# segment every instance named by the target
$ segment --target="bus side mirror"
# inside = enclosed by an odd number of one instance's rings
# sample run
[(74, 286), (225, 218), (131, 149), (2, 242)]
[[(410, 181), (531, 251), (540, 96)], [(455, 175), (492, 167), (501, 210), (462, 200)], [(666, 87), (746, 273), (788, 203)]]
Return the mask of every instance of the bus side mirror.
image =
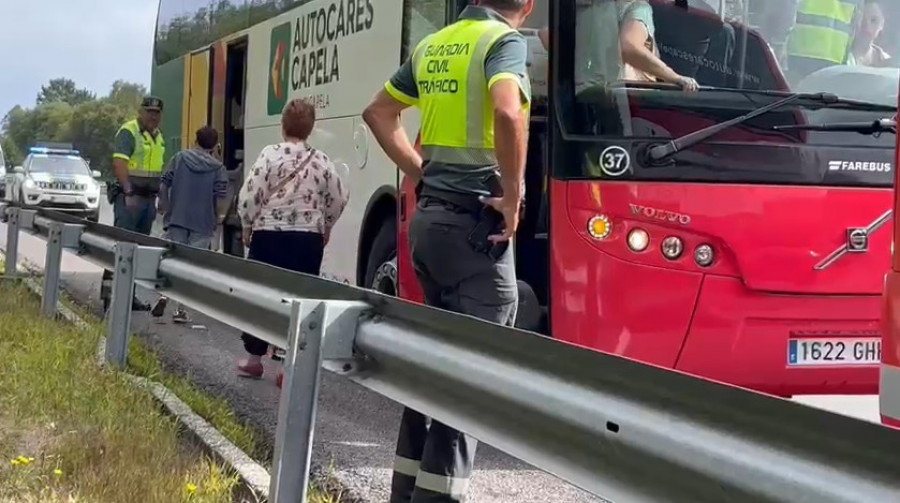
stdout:
[(15, 166), (13, 169), (13, 173), (18, 174), (24, 174), (24, 168), (21, 166)]
[(92, 177), (96, 179), (99, 179), (102, 175), (102, 173), (100, 171), (96, 170), (92, 170), (91, 173)]

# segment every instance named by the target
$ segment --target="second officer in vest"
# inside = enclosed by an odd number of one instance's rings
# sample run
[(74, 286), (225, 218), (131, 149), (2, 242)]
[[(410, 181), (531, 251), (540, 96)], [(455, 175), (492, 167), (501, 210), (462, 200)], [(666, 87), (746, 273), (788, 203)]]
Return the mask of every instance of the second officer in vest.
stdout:
[[(163, 106), (162, 100), (153, 96), (146, 96), (142, 100), (138, 117), (123, 124), (116, 134), (113, 158), (113, 165), (116, 181), (108, 188), (108, 199), (113, 206), (115, 227), (142, 234), (149, 235), (156, 217), (156, 201), (164, 164), (165, 146), (163, 135), (159, 128)], [(109, 285), (112, 275), (106, 270), (101, 295), (107, 305), (109, 301)], [(137, 310), (149, 310), (149, 306), (135, 298), (132, 307)], [(165, 309), (165, 301), (158, 302), (153, 310)]]
[[(526, 67), (527, 46), (524, 37), (517, 31), (533, 8), (533, 0), (481, 0), (478, 6), (467, 6), (457, 22), (425, 38), (368, 106), (363, 116), (382, 148), (405, 175), (419, 184), (419, 202), (411, 223), (409, 240), (414, 266), (428, 305), (463, 313), (508, 326), (514, 325), (518, 293), (510, 240), (515, 232), (522, 203), (530, 90)], [(477, 441), (433, 419), (428, 426), (424, 416), (408, 408), (403, 414), (397, 446), (390, 503), (459, 502), (465, 498)], [(421, 157), (415, 150), (400, 122), (400, 111), (415, 105), (421, 110)]]
[(143, 99), (138, 117), (122, 125), (116, 135), (113, 165), (117, 183), (111, 198), (114, 206), (114, 226), (134, 232), (149, 235), (156, 216), (156, 201), (163, 169), (163, 159), (165, 152), (165, 143), (159, 127), (163, 106), (162, 100), (149, 95)]
[(796, 15), (796, 21), (790, 33), (787, 44), (788, 68), (791, 79), (796, 82), (814, 72), (826, 67), (846, 64), (854, 33), (854, 26), (863, 0), (800, 0)]

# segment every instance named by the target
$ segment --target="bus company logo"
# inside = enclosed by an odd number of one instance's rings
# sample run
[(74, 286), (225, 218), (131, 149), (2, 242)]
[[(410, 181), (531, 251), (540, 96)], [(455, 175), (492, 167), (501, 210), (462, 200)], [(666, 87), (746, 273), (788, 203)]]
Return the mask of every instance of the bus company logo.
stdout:
[(828, 162), (828, 167), (829, 171), (851, 172), (853, 171), (860, 172), (880, 172), (887, 173), (892, 171), (892, 164), (889, 162), (870, 162), (833, 160)]
[(289, 79), (289, 65), (292, 40), (291, 23), (287, 22), (273, 28), (271, 32), (271, 39), (270, 46), (267, 109), (269, 115), (277, 115), (281, 113), (287, 102)]

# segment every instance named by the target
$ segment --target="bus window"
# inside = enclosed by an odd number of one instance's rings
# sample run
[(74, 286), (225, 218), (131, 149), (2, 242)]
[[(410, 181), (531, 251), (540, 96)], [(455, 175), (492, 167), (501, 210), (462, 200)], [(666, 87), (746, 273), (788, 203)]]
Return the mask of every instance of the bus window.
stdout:
[(436, 32), (445, 26), (447, 13), (447, 3), (455, 0), (441, 0), (424, 2), (420, 0), (404, 0), (404, 19), (403, 40), (401, 53), (403, 61), (408, 58), (413, 48), (428, 35)]
[(286, 12), (312, 0), (218, 0), (214, 3), (207, 0), (160, 0), (157, 23), (155, 53), (156, 63), (160, 65), (256, 24)]
[[(802, 92), (828, 92), (843, 97), (895, 107), (896, 84), (900, 74), (884, 57), (875, 65), (865, 65), (857, 54), (888, 54), (887, 28), (881, 30), (880, 12), (887, 27), (900, 13), (900, 3), (893, 0), (859, 0), (860, 5), (849, 26), (853, 31), (842, 63), (820, 60), (812, 67), (796, 56), (799, 51), (797, 38), (803, 18), (795, 0), (572, 0), (562, 2), (560, 28), (563, 47), (557, 55), (566, 69), (561, 71), (562, 99), (564, 126), (571, 133), (623, 137), (668, 137), (684, 135), (703, 126), (732, 119), (764, 104), (753, 91)], [(813, 143), (881, 146), (887, 139), (835, 134), (772, 134), (772, 125), (869, 120), (871, 111), (801, 107), (797, 105), (766, 114), (729, 131), (718, 139), (792, 143)], [(694, 78), (702, 88), (694, 94), (681, 91), (677, 85), (681, 77)], [(779, 25), (768, 22), (787, 11), (794, 14), (793, 21)], [(738, 135), (742, 129), (753, 129), (753, 134)]]
[(531, 83), (532, 99), (532, 114), (545, 114), (545, 107), (548, 94), (548, 84), (549, 72), (547, 51), (544, 47), (539, 35), (540, 31), (546, 29), (549, 23), (549, 0), (535, 0), (534, 7), (531, 15), (526, 20), (524, 25), (520, 30), (525, 37), (528, 44), (528, 70)]

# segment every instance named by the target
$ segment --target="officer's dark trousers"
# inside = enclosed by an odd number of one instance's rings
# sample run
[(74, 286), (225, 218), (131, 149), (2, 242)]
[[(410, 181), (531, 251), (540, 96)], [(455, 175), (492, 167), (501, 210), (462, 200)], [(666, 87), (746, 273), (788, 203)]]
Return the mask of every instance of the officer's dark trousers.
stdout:
[[(416, 274), (423, 288), (426, 304), (447, 310), (468, 314), (500, 324), (512, 326), (515, 319), (518, 296), (513, 256), (511, 247), (497, 262), (484, 253), (475, 252), (466, 239), (476, 223), (475, 216), (425, 197), (412, 218), (409, 240)], [(390, 503), (412, 502), (417, 503), (455, 503), (464, 501), (478, 441), (433, 419), (429, 425), (425, 416), (407, 408), (403, 413), (397, 446)]]
[[(113, 204), (114, 220), (114, 227), (141, 234), (150, 235), (156, 216), (156, 196), (150, 197), (137, 196), (137, 203), (133, 209), (129, 209), (125, 203), (125, 194), (119, 193), (114, 200)], [(109, 270), (104, 270), (102, 278), (101, 299), (107, 300), (111, 294), (111, 282), (114, 274)]]

